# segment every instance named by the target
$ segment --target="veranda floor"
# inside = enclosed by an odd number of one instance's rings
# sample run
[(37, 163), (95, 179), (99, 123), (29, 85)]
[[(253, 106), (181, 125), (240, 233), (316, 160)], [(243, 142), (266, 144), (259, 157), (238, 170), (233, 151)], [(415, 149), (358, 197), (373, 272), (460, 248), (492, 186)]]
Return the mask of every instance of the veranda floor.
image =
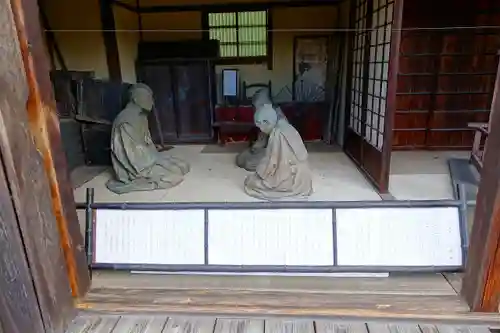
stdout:
[(254, 275), (250, 276), (207, 275), (187, 275), (133, 274), (121, 272), (101, 272), (94, 273), (91, 291), (78, 305), (84, 314), (105, 315), (125, 314), (129, 315), (182, 314), (259, 318), (273, 316), (289, 316), (306, 319), (373, 321), (373, 320), (439, 323), (458, 325), (481, 325), (500, 326), (500, 314), (491, 314), (471, 313), (467, 305), (458, 295), (461, 281), (459, 275), (419, 274), (392, 276), (387, 278), (365, 277), (279, 276)]
[(490, 333), (486, 326), (451, 326), (447, 325), (378, 323), (374, 322), (348, 322), (321, 320), (273, 319), (249, 319), (202, 317), (169, 317), (165, 315), (157, 316), (94, 316), (82, 315), (75, 319), (67, 333), (123, 333), (127, 332), (144, 333), (279, 333), (394, 333)]

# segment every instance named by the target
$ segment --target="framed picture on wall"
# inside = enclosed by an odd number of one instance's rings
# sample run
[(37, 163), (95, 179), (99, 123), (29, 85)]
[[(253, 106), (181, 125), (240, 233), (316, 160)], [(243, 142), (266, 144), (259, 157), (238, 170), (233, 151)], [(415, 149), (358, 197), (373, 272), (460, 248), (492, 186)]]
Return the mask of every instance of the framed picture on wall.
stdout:
[(222, 69), (222, 95), (224, 103), (231, 105), (237, 104), (238, 100), (239, 91), (238, 86), (239, 88), (239, 71), (236, 69)]
[(298, 36), (294, 38), (294, 65), (293, 100), (300, 102), (319, 102), (325, 100), (325, 90), (327, 74), (328, 52), (329, 36)]

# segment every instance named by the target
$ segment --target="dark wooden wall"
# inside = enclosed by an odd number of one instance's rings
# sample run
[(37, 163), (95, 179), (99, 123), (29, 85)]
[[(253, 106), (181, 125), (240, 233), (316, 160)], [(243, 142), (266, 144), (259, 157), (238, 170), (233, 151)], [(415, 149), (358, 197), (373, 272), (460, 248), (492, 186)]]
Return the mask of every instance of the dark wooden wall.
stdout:
[(500, 0), (404, 0), (403, 27), (400, 55), (393, 149), (435, 149), (470, 148), (472, 144), (472, 132), (467, 129), (467, 122), (488, 122), (498, 58), (496, 54), (500, 46), (500, 31), (496, 29), (469, 29), (474, 26), (500, 26)]

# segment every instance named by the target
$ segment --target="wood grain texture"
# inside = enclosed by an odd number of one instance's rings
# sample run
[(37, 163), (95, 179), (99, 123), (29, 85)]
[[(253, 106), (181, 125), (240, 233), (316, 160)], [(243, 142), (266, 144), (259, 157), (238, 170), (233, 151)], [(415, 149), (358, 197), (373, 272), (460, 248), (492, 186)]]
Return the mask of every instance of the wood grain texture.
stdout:
[[(3, 157), (3, 163), (26, 253), (45, 329), (51, 332), (62, 332), (75, 313), (68, 280), (65, 261), (61, 248), (59, 232), (54, 214), (54, 207), (50, 198), (51, 190), (44, 168), (43, 156), (33, 143), (28, 114), (39, 99), (32, 75), (27, 75), (26, 63), (28, 55), (26, 32), (19, 11), (25, 7), (19, 2), (12, 2), (4, 0), (1, 4), (5, 15), (2, 30), (7, 32), (1, 35), (3, 64), (0, 68), (0, 88), (3, 104), (0, 110), (0, 151)], [(38, 17), (38, 11), (35, 7), (35, 16)], [(45, 74), (48, 79), (48, 70)]]
[(444, 273), (443, 276), (456, 292), (457, 294), (461, 292), (460, 291), (462, 286), (462, 279), (463, 277), (461, 273)]
[[(118, 323), (121, 318), (118, 316), (110, 316), (106, 317), (96, 316), (89, 317), (85, 316), (83, 317), (77, 317), (69, 326), (66, 333), (109, 333), (113, 332)], [(119, 331), (118, 331), (120, 333), (124, 333)]]
[(381, 323), (368, 323), (367, 325), (370, 333), (422, 333), (419, 326), (414, 324), (403, 324)]
[(471, 313), (468, 307), (458, 296), (398, 295), (370, 294), (340, 294), (309, 292), (296, 292), (243, 290), (190, 290), (122, 289), (93, 289), (86, 299), (76, 307), (89, 313), (115, 314), (160, 313), (188, 313), (198, 315), (217, 315), (247, 317), (284, 315), (302, 317), (339, 317), (349, 319), (357, 318), (393, 320), (417, 320), (440, 321), (458, 323), (500, 323), (500, 315), (494, 315)]
[(167, 323), (168, 317), (164, 316), (125, 316), (120, 318), (113, 330), (113, 332), (126, 333), (154, 333), (163, 332), (165, 327)]
[(215, 318), (207, 317), (170, 317), (167, 322), (163, 330), (163, 333), (213, 333), (215, 325)]
[(473, 311), (498, 312), (500, 300), (500, 155), (498, 151), (500, 144), (500, 64), (498, 70), (493, 101), (491, 106), (490, 133), (485, 148), (479, 188), (477, 196), (477, 201), (472, 228), (466, 268), (463, 280), (461, 292)]
[(347, 322), (340, 322), (320, 320), (315, 322), (316, 333), (368, 333), (368, 328), (366, 323), (360, 322), (355, 322), (351, 323)]
[(109, 77), (112, 81), (121, 82), (122, 79), (120, 61), (118, 47), (116, 33), (116, 27), (112, 4), (113, 0), (99, 0), (100, 6), (100, 15), (102, 30), (102, 34), (104, 42)]
[[(4, 32), (0, 37), (2, 56), (2, 64), (0, 68), (0, 150), (11, 197), (27, 256), (31, 275), (30, 283), (34, 283), (37, 299), (29, 302), (38, 303), (46, 331), (63, 332), (66, 324), (75, 314), (67, 277), (64, 258), (60, 246), (60, 240), (50, 199), (50, 189), (43, 166), (43, 161), (33, 142), (33, 138), (29, 131), (29, 123), (27, 113), (27, 105), (33, 92), (32, 82), (27, 79), (25, 66), (21, 57), (23, 53), (19, 43), (19, 33), (16, 29), (21, 23), (19, 17), (12, 8), (10, 1), (2, 0), (0, 4), (2, 10), (1, 27)], [(20, 4), (14, 1), (14, 8), (19, 9)], [(27, 307), (32, 306), (28, 302)]]
[(217, 319), (214, 331), (214, 333), (263, 333), (265, 328), (264, 324), (264, 320), (252, 319), (228, 319), (224, 318), (222, 319)]
[(266, 320), (265, 325), (265, 329), (266, 333), (315, 333), (314, 324), (312, 320), (292, 320), (286, 319), (288, 320), (278, 319), (269, 319), (271, 320)]
[(487, 327), (479, 326), (455, 326), (437, 325), (437, 330), (441, 333), (490, 333), (489, 329)]
[(385, 113), (385, 121), (383, 133), (383, 137), (382, 156), (380, 164), (380, 178), (379, 182), (381, 185), (380, 192), (385, 193), (389, 193), (389, 181), (391, 161), (391, 155), (393, 148), (393, 140), (394, 122), (396, 110), (397, 90), (398, 83), (399, 57), (398, 50), (399, 52), (401, 41), (401, 31), (403, 19), (403, 10), (405, 0), (394, 0), (394, 6), (393, 21), (391, 25), (391, 34), (388, 76), (387, 94), (386, 98), (387, 106)]
[[(461, 0), (445, 0), (437, 2), (430, 0), (405, 0), (403, 27), (411, 29), (402, 32), (402, 36), (396, 105), (397, 109), (395, 121), (394, 142), (395, 149), (471, 149), (474, 133), (467, 128), (467, 122), (487, 122), (494, 83), (497, 61), (495, 54), (500, 45), (498, 33), (493, 30), (465, 30), (444, 31), (437, 29), (415, 31), (410, 28), (430, 28), (486, 24), (493, 26), (499, 25), (498, 6), (494, 0), (475, 1)], [(465, 15), (447, 15), (451, 6), (459, 13), (468, 13)], [(432, 7), (432, 15), (428, 14)]]
[[(1, 162), (2, 154), (0, 153), (0, 265), (0, 332), (3, 331), (10, 333), (22, 333), (26, 332), (41, 333), (45, 332), (31, 276), (17, 223), (17, 219), (11, 196), (11, 193), (6, 181), (6, 176)], [(6, 8), (1, 5), (6, 2), (0, 1), (0, 27), (2, 26)], [(9, 105), (3, 97), (0, 91), (0, 105), (7, 106)]]
[(440, 333), (435, 325), (426, 324), (422, 324), (424, 325), (419, 325), (420, 329), (421, 329), (422, 333)]
[[(45, 242), (44, 246), (53, 248), (53, 254), (43, 256), (42, 248), (37, 249), (41, 257), (57, 259), (61, 256), (55, 251), (56, 243), (61, 243), (57, 247), (63, 249), (67, 272), (72, 292), (76, 296), (82, 296), (88, 289), (90, 281), (87, 269), (82, 236), (77, 217), (72, 188), (67, 167), (66, 157), (62, 145), (56, 106), (49, 74), (50, 69), (46, 53), (39, 17), (39, 9), (36, 1), (30, 0), (12, 0), (12, 7), (24, 69), (29, 88), (26, 105), (23, 109), (27, 111), (28, 123), (26, 123), (26, 112), (17, 111), (16, 114), (9, 115), (11, 123), (5, 121), (7, 126), (18, 123), (29, 124), (29, 136), (30, 142), (34, 138), (37, 154), (36, 160), (42, 163), (35, 166), (37, 174), (36, 179), (43, 179), (40, 189), (41, 193), (35, 193), (42, 211), (52, 209), (52, 213), (47, 212), (47, 219), (51, 222), (46, 224), (46, 228), (52, 230), (56, 224), (59, 235), (50, 242)], [(15, 156), (25, 153), (17, 147), (12, 151), (16, 159), (25, 159), (25, 165), (33, 165), (35, 158), (29, 154), (22, 157)], [(60, 290), (64, 289), (62, 280), (50, 279)], [(52, 269), (62, 277), (61, 265), (57, 264)], [(22, 171), (26, 166), (16, 165), (17, 170)], [(34, 237), (41, 241), (40, 233), (35, 233)], [(48, 265), (43, 265), (47, 270), (51, 269)], [(57, 223), (53, 224), (54, 216)], [(25, 131), (27, 126), (22, 126)]]
[[(239, 318), (222, 318), (187, 316), (182, 318), (146, 315), (133, 316), (89, 316), (85, 315), (76, 319), (68, 333), (171, 333), (172, 328), (166, 323), (171, 322), (180, 323), (172, 329), (177, 333), (199, 332), (222, 333), (354, 333), (465, 333), (488, 333), (488, 328), (484, 326), (438, 326), (427, 324), (423, 325), (404, 323), (377, 322), (373, 323), (340, 321), (334, 320), (306, 320), (297, 318), (277, 319), (255, 319), (247, 320)], [(107, 323), (108, 325), (96, 325), (96, 323)], [(217, 324), (213, 327), (214, 320)]]
[(153, 274), (133, 274), (126, 272), (101, 271), (95, 270), (93, 276), (92, 285), (94, 289), (99, 288), (112, 289), (117, 288), (134, 289), (206, 289), (233, 290), (237, 289), (278, 291), (315, 292), (339, 294), (374, 294), (397, 295), (456, 295), (456, 293), (442, 274), (429, 274), (414, 276), (392, 276), (388, 278), (344, 278), (295, 276), (251, 276), (193, 275), (171, 274), (167, 275)]

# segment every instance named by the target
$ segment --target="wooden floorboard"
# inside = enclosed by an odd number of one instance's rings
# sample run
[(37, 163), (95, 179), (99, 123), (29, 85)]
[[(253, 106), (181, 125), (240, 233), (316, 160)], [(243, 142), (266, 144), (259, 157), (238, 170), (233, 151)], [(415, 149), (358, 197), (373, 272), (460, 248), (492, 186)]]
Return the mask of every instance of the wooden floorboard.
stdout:
[(83, 314), (74, 320), (67, 333), (490, 333), (486, 326), (457, 326), (401, 323), (367, 322), (354, 322), (294, 319), (252, 319), (230, 318), (200, 317), (193, 316), (175, 317), (141, 315), (127, 316), (101, 316), (95, 315), (91, 316)]
[[(103, 315), (128, 314), (140, 314), (205, 315), (219, 317), (257, 318), (268, 317), (290, 317), (310, 319), (371, 321), (375, 320), (423, 322), (453, 324), (500, 325), (500, 314), (471, 313), (467, 305), (457, 294), (460, 282), (460, 275), (449, 275), (433, 274), (402, 276), (392, 276), (388, 278), (351, 278), (259, 276), (222, 276), (156, 275), (104, 274), (98, 273), (94, 278), (91, 290), (76, 306), (87, 313)], [(237, 324), (221, 322), (221, 330), (238, 330), (241, 325), (255, 328), (256, 322), (250, 321)], [(338, 331), (335, 327), (324, 326), (324, 331)], [(402, 327), (391, 328), (390, 332), (399, 333)]]
[(452, 287), (458, 295), (460, 293), (462, 282), (462, 274), (460, 273), (451, 273), (447, 274), (443, 274), (444, 277)]
[(250, 317), (288, 316), (318, 319), (322, 318), (352, 320), (398, 320), (471, 324), (500, 325), (500, 314), (492, 314), (470, 313), (468, 307), (457, 295), (389, 294), (357, 293), (358, 294), (278, 291), (248, 290), (213, 290), (201, 289), (179, 290), (155, 289), (119, 289), (103, 288), (101, 289), (92, 289), (85, 300), (76, 305), (79, 309), (94, 313), (107, 314), (129, 314), (146, 313), (153, 314), (162, 313), (200, 315)]
[(409, 295), (456, 295), (455, 291), (441, 274), (428, 274), (388, 277), (390, 278), (338, 278), (315, 276), (269, 276), (247, 275), (243, 276), (203, 275), (171, 275), (149, 274), (131, 274), (127, 272), (106, 272), (102, 271), (94, 273), (92, 284), (93, 290), (114, 288), (135, 289), (201, 289), (246, 290), (266, 290), (312, 292), (319, 292), (340, 294), (344, 293), (351, 294), (386, 294)]

